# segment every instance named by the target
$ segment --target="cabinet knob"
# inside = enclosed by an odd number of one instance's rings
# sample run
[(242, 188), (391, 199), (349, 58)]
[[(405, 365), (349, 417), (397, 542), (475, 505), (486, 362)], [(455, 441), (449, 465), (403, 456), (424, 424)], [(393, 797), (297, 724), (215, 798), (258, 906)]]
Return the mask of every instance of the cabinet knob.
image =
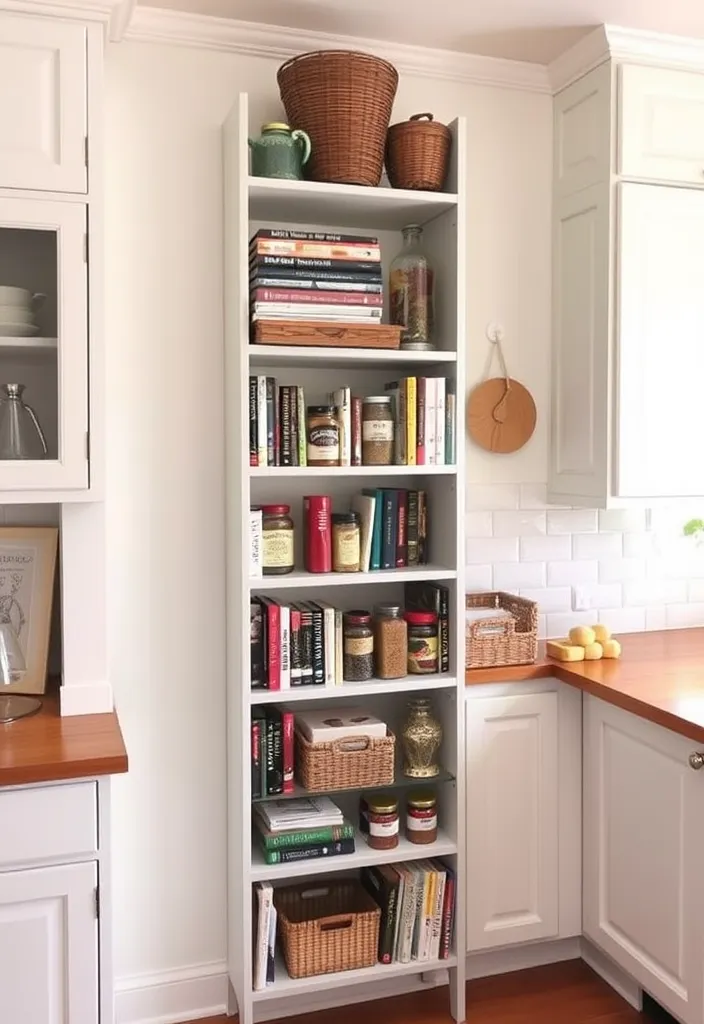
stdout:
[(693, 752), (689, 757), (689, 764), (692, 769), (696, 770), (700, 770), (704, 765), (704, 754), (697, 752)]

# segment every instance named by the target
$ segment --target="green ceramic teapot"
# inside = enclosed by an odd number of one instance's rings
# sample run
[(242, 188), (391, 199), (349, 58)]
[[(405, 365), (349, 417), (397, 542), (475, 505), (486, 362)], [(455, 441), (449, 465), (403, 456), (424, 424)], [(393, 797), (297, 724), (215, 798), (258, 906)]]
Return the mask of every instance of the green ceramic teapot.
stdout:
[(303, 176), (303, 168), (311, 155), (311, 144), (309, 136), (302, 130), (293, 130), (285, 123), (270, 123), (262, 126), (259, 140), (248, 139), (252, 157), (252, 175), (280, 179), (301, 180)]

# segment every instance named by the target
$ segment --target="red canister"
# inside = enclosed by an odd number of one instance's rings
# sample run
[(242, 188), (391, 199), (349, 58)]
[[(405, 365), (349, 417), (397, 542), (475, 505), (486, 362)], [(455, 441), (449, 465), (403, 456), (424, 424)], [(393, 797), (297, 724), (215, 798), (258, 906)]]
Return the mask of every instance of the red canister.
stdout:
[(327, 573), (332, 571), (332, 552), (331, 497), (324, 495), (304, 496), (304, 563), (307, 571), (313, 573)]

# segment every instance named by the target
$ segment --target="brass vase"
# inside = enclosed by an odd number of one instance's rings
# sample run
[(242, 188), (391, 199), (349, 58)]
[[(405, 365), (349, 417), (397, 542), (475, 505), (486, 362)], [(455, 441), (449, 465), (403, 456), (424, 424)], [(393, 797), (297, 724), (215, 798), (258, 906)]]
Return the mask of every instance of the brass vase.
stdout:
[(403, 772), (405, 776), (413, 778), (427, 778), (437, 776), (441, 769), (436, 759), (442, 740), (442, 727), (439, 721), (432, 715), (430, 701), (426, 699), (416, 699), (408, 703), (408, 717), (401, 730), (401, 741), (404, 757)]

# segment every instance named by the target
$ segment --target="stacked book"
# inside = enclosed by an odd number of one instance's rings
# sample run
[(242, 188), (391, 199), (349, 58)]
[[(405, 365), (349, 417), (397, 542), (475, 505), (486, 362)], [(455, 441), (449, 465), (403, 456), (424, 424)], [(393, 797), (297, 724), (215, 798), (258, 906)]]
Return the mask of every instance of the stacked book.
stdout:
[(344, 819), (342, 813), (329, 797), (322, 796), (276, 801), (253, 805), (253, 818), (255, 836), (261, 848), (265, 862), (270, 865), (351, 854), (355, 852), (354, 827)]
[(275, 707), (263, 709), (255, 706), (252, 710), (251, 735), (251, 761), (252, 799), (259, 799), (274, 795), (292, 793), (294, 789), (294, 718), (292, 713)]
[(250, 300), (252, 320), (276, 320), (334, 322), (346, 324), (377, 324), (381, 322), (383, 301), (380, 247), (378, 237), (272, 229), (260, 229), (250, 241), (249, 256)]
[(439, 860), (422, 860), (414, 862), (364, 867), (361, 873), (362, 883), (381, 908), (378, 954), (380, 963), (445, 960), (451, 955), (455, 908), (455, 875), (452, 869)]
[(256, 882), (253, 888), (253, 921), (254, 925), (253, 964), (253, 989), (258, 992), (275, 983), (275, 953), (277, 922), (277, 912), (273, 902), (273, 888), (270, 882)]
[(456, 461), (456, 381), (449, 378), (437, 378), (409, 377), (387, 383), (384, 389), (391, 395), (394, 414), (394, 439), (395, 445), (394, 460), (396, 465), (453, 465)]

